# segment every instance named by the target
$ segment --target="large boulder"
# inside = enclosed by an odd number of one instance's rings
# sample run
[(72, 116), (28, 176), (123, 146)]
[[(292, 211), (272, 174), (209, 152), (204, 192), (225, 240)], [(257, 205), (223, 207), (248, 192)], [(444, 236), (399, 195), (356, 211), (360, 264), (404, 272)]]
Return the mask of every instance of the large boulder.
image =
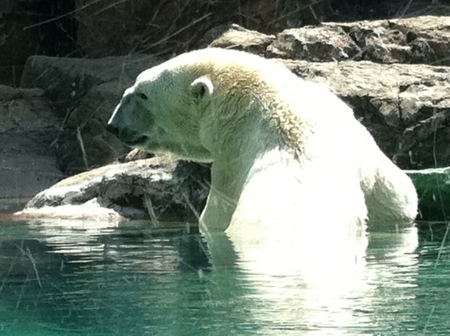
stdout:
[(143, 70), (156, 64), (160, 61), (155, 56), (149, 55), (132, 54), (128, 56), (114, 57), (107, 57), (99, 59), (74, 58), (39, 56), (39, 55), (28, 57), (22, 77), (20, 86), (24, 88), (39, 88), (45, 91), (46, 96), (53, 102), (60, 117), (65, 117), (75, 108), (79, 105), (80, 101), (94, 86), (105, 83), (112, 82), (116, 82), (118, 86), (125, 88), (133, 82), (138, 74)]
[[(203, 38), (202, 43), (217, 47), (241, 49), (268, 57), (275, 57), (292, 71), (305, 79), (325, 84), (353, 108), (356, 116), (369, 130), (385, 153), (403, 168), (413, 169), (450, 166), (450, 160), (448, 120), (450, 107), (450, 86), (449, 81), (450, 67), (436, 66), (436, 62), (446, 65), (445, 52), (448, 48), (448, 33), (445, 28), (450, 23), (447, 17), (423, 17), (421, 18), (349, 23), (325, 23), (315, 27), (310, 26), (287, 30), (275, 35), (267, 35), (234, 25), (219, 27)], [(158, 59), (151, 56), (132, 55), (123, 57), (112, 57), (98, 60), (78, 59), (62, 59), (37, 56), (29, 59), (21, 84), (27, 87), (41, 87), (56, 106), (56, 115), (64, 120), (57, 142), (59, 163), (66, 173), (72, 174), (106, 164), (130, 150), (105, 130), (104, 126), (125, 88), (131, 84), (139, 72), (158, 63)], [(101, 194), (83, 199), (84, 204), (101, 207), (108, 203)], [(149, 206), (142, 206), (139, 216), (149, 216)], [(56, 205), (67, 205), (78, 198), (61, 198), (68, 200)], [(123, 195), (136, 193), (125, 189), (116, 193)], [(167, 193), (179, 193), (178, 189), (169, 187)], [(38, 203), (33, 201), (28, 208), (36, 208)], [(142, 204), (142, 192), (137, 198)], [(118, 183), (113, 177), (111, 184)], [(397, 64), (406, 62), (417, 64)], [(53, 203), (47, 200), (43, 204)]]
[[(152, 220), (156, 225), (160, 222), (173, 222), (198, 224), (198, 218), (205, 204), (210, 183), (208, 166), (182, 161), (175, 161), (169, 157), (156, 157), (151, 159), (145, 159), (118, 164), (109, 165), (70, 177), (39, 193), (27, 203), (25, 209), (14, 214), (12, 219), (33, 219), (52, 218), (76, 220), (94, 220), (102, 222), (114, 222), (128, 220)], [(406, 171), (415, 184), (419, 197), (420, 213), (417, 220), (436, 221), (448, 221), (450, 212), (450, 168), (415, 170)]]
[(201, 165), (182, 161), (178, 162), (168, 157), (133, 161), (126, 163), (109, 165), (70, 177), (56, 184), (50, 188), (38, 194), (30, 200), (23, 211), (16, 213), (14, 217), (19, 219), (40, 218), (88, 219), (99, 220), (150, 219), (154, 221), (190, 222), (197, 223), (199, 214), (205, 205), (207, 195), (209, 191), (209, 168)]
[(56, 117), (54, 108), (49, 100), (45, 98), (43, 90), (37, 89), (19, 89), (0, 85), (0, 197), (30, 197), (43, 190), (60, 180), (64, 177), (57, 165), (55, 152), (56, 152), (55, 144), (60, 128), (61, 121)]
[(323, 23), (317, 26), (308, 26), (285, 30), (277, 35), (273, 42), (267, 48), (267, 56), (316, 62), (339, 61), (351, 60), (356, 61), (365, 60), (380, 63), (418, 63), (438, 65), (450, 65), (450, 61), (447, 55), (450, 44), (450, 33), (447, 28), (450, 23), (450, 17), (427, 16), (413, 18), (372, 21), (364, 21), (348, 23)]
[(275, 35), (268, 35), (252, 30), (246, 29), (236, 24), (230, 24), (228, 25), (224, 25), (214, 28), (207, 32), (202, 40), (202, 44), (201, 47), (218, 47), (226, 49), (233, 49), (240, 50), (257, 54), (264, 54), (268, 46), (272, 43), (275, 38)]
[(60, 167), (65, 173), (70, 175), (81, 172), (110, 163), (119, 156), (127, 153), (129, 149), (105, 130), (106, 123), (120, 99), (125, 89), (133, 83), (137, 75), (144, 70), (159, 63), (159, 59), (150, 55), (135, 55), (120, 57), (110, 57), (99, 59), (60, 58), (41, 56), (30, 57), (27, 62), (21, 83), (22, 87), (35, 87), (43, 89), (45, 94), (54, 104), (58, 116), (64, 120), (61, 126), (62, 130), (57, 142), (57, 154)]
[[(450, 73), (450, 67), (420, 64), (399, 64), (395, 62), (424, 63), (435, 64), (438, 59), (443, 65), (447, 61), (443, 51), (448, 49), (449, 34), (446, 28), (450, 23), (450, 17), (421, 17), (413, 19), (382, 20), (370, 22), (366, 21), (351, 23), (324, 23), (320, 25), (287, 30), (277, 34), (275, 38), (254, 32), (247, 32), (239, 27), (231, 26), (214, 40), (210, 42), (210, 46), (246, 50), (267, 57), (282, 57), (281, 62), (296, 74), (308, 80), (323, 83), (350, 105), (354, 109), (356, 117), (368, 128), (383, 151), (401, 167), (407, 169), (418, 169), (432, 167), (444, 167), (450, 165), (450, 151), (447, 145), (450, 141), (450, 132), (447, 128), (448, 120), (450, 84), (448, 80)], [(417, 49), (419, 44), (427, 47)], [(259, 46), (252, 42), (259, 41)]]
[(410, 65), (394, 64), (386, 65), (369, 62), (346, 62), (314, 63), (302, 61), (282, 61), (286, 66), (294, 72), (305, 79), (325, 84), (352, 107), (356, 116), (368, 129), (384, 152), (399, 165), (405, 169), (413, 169), (450, 166), (450, 150), (448, 144), (450, 140), (450, 133), (446, 126), (449, 122), (450, 98), (450, 83), (447, 79), (450, 75), (450, 67), (436, 67), (425, 65)]

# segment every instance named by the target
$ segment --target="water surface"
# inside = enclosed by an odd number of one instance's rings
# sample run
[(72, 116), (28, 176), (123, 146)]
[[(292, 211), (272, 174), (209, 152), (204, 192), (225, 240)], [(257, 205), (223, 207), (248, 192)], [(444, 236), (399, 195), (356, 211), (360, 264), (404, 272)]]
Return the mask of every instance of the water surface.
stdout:
[[(443, 241), (445, 225), (421, 232), (414, 228), (368, 233), (368, 246), (363, 259), (356, 262), (350, 267), (335, 264), (329, 272), (310, 273), (317, 277), (307, 282), (300, 274), (260, 271), (251, 259), (240, 258), (220, 265), (211, 265), (203, 238), (197, 234), (188, 234), (182, 229), (153, 228), (150, 223), (132, 222), (123, 224), (82, 221), (12, 221), (4, 219), (0, 221), (0, 335), (9, 335), (448, 335), (450, 331), (450, 274), (449, 245)], [(318, 236), (316, 244), (323, 243)]]

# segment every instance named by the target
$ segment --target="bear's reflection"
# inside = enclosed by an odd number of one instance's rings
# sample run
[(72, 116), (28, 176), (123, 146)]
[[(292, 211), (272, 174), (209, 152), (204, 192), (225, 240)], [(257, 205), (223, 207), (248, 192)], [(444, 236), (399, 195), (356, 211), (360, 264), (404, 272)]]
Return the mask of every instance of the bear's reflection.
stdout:
[[(403, 294), (408, 298), (415, 295), (401, 288), (403, 284), (398, 284), (394, 270), (400, 267), (407, 267), (409, 288), (414, 287), (417, 262), (414, 252), (418, 245), (418, 236), (415, 228), (404, 228), (396, 232), (366, 232), (359, 230), (326, 233), (311, 229), (308, 235), (285, 237), (283, 243), (262, 246), (242, 245), (233, 248), (231, 242), (223, 235), (209, 235), (208, 240), (213, 265), (219, 269), (234, 259), (229, 257), (230, 251), (234, 251), (235, 264), (240, 271), (236, 281), (240, 282), (240, 287), (251, 288), (251, 293), (247, 295), (249, 309), (256, 324), (268, 326), (275, 335), (282, 330), (302, 330), (302, 334), (319, 334), (325, 330), (331, 335), (354, 333), (353, 329), (375, 327), (379, 321), (385, 319), (384, 313), (397, 309), (388, 305), (385, 309), (379, 307), (380, 301), (401, 299)], [(411, 316), (407, 315), (388, 318), (388, 322), (401, 321)], [(408, 300), (400, 306), (414, 305), (414, 301)], [(387, 297), (382, 293), (390, 293), (391, 297)], [(228, 287), (216, 286), (217, 290)], [(234, 293), (229, 293), (231, 299)]]
[[(224, 233), (206, 236), (208, 251), (204, 247), (199, 235), (151, 235), (140, 229), (126, 230), (112, 223), (96, 229), (94, 223), (42, 222), (31, 226), (33, 230), (32, 239), (25, 241), (7, 240), (8, 234), (2, 227), (2, 261), (5, 271), (13, 264), (12, 272), (2, 274), (2, 302), (11, 300), (11, 307), (16, 307), (18, 315), (29, 314), (40, 317), (39, 323), (49, 323), (80, 330), (87, 328), (100, 328), (105, 332), (145, 334), (198, 335), (200, 329), (216, 331), (220, 334), (245, 334), (247, 329), (266, 335), (285, 333), (297, 334), (358, 334), (383, 332), (398, 328), (399, 323), (414, 324), (411, 312), (415, 310), (417, 263), (415, 251), (418, 241), (416, 228), (401, 229), (397, 232), (366, 232), (362, 230), (320, 232), (315, 224), (301, 236), (273, 236), (275, 243), (260, 245), (250, 242), (233, 245)], [(19, 270), (23, 281), (17, 283)]]

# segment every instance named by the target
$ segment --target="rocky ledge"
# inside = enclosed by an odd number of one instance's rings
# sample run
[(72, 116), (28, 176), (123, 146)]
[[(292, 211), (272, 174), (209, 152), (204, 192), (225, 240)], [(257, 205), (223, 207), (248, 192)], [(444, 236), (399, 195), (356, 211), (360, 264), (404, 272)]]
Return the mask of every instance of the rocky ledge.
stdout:
[(144, 159), (123, 163), (112, 164), (67, 178), (39, 193), (29, 201), (25, 208), (15, 214), (15, 218), (22, 219), (49, 218), (103, 220), (110, 221), (133, 219), (149, 219), (155, 222), (197, 222), (199, 214), (204, 207), (209, 189), (209, 167), (186, 162), (177, 162), (168, 157)]
[[(13, 219), (23, 219), (55, 218), (62, 219), (85, 219), (101, 221), (150, 220), (154, 222), (176, 222), (197, 223), (209, 192), (209, 167), (187, 162), (155, 157), (151, 159), (143, 159), (126, 163), (112, 164), (70, 177), (41, 192), (31, 199), (23, 210), (15, 213)], [(438, 168), (406, 171), (413, 181), (419, 194), (419, 212), (418, 220), (435, 221), (447, 220), (450, 213), (450, 168)]]
[[(96, 60), (51, 58), (40, 56), (31, 56), (26, 65), (19, 89), (0, 87), (0, 106), (5, 111), (0, 115), (3, 120), (0, 136), (9, 139), (8, 145), (2, 146), (2, 164), (0, 171), (2, 182), (1, 196), (29, 195), (49, 187), (64, 176), (82, 173), (62, 181), (35, 196), (19, 215), (28, 217), (69, 215), (82, 217), (147, 218), (160, 220), (195, 221), (208, 192), (208, 168), (190, 163), (176, 163), (157, 158), (104, 166), (127, 154), (130, 150), (105, 130), (105, 124), (125, 89), (140, 71), (164, 61), (148, 55), (133, 55)], [(244, 50), (276, 59), (298, 75), (308, 80), (324, 83), (354, 109), (356, 117), (368, 128), (383, 151), (402, 168), (411, 170), (450, 167), (450, 131), (448, 127), (450, 112), (450, 62), (448, 58), (450, 17), (417, 17), (419, 18), (345, 23), (329, 23), (286, 30), (275, 35), (267, 35), (234, 25), (218, 27), (205, 36), (205, 43), (209, 46)], [(421, 194), (427, 190), (426, 202), (435, 202), (437, 193), (442, 193), (447, 177), (447, 170), (432, 171), (439, 176), (439, 184), (421, 184), (423, 173), (410, 172)], [(31, 175), (34, 166), (19, 160), (20, 153), (33, 164), (43, 162), (34, 169), (42, 175)], [(33, 143), (40, 143), (42, 147), (36, 148), (24, 141), (28, 136)], [(434, 219), (434, 210), (424, 211), (425, 217)], [(21, 176), (45, 182), (40, 184), (26, 179)], [(442, 210), (447, 202), (436, 205)]]

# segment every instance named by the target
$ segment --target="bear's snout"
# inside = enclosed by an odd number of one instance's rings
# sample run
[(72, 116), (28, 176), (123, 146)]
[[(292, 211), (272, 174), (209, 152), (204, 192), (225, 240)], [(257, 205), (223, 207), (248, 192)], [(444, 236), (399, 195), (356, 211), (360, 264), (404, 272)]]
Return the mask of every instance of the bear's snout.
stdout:
[(114, 126), (112, 123), (108, 123), (106, 129), (113, 134), (123, 142), (127, 145), (132, 147), (137, 146), (143, 144), (147, 141), (147, 137), (141, 135), (137, 132), (136, 131), (125, 128), (121, 128)]
[(127, 116), (126, 109), (124, 109), (125, 103), (129, 103), (129, 99), (125, 99), (116, 108), (107, 124), (106, 129), (127, 145), (132, 147), (137, 146), (143, 144), (147, 141), (147, 137), (142, 135), (141, 133), (129, 127), (125, 121)]

